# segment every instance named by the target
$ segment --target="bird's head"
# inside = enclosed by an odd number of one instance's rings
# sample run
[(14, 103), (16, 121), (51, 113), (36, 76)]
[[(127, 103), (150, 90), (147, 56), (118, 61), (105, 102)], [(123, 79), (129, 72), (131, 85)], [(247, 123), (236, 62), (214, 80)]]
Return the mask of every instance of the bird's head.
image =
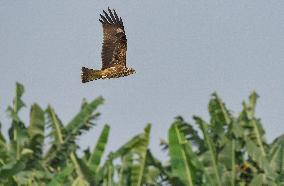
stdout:
[(132, 68), (128, 68), (127, 73), (128, 71), (129, 76), (131, 74), (133, 74), (137, 72)]

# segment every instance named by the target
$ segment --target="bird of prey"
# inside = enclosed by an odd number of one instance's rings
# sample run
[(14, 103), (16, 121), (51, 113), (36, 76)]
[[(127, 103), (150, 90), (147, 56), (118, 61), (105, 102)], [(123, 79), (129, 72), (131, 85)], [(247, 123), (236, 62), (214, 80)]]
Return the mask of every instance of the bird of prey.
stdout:
[(122, 20), (117, 14), (115, 10), (111, 11), (108, 7), (108, 13), (103, 10), (104, 15), (100, 15), (101, 19), (98, 20), (102, 23), (103, 31), (103, 43), (101, 55), (102, 61), (102, 66), (101, 70), (97, 70), (91, 69), (84, 67), (82, 67), (81, 79), (83, 83), (99, 79), (104, 79), (117, 78), (130, 75), (136, 72), (133, 68), (128, 68), (126, 65), (127, 40)]

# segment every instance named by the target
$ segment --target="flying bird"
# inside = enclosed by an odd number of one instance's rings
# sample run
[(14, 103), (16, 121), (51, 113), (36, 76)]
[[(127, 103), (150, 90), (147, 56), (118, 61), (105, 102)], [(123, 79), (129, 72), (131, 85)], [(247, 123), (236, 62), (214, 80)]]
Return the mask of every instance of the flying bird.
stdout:
[(127, 40), (122, 19), (117, 14), (115, 10), (111, 11), (108, 7), (108, 13), (103, 10), (104, 15), (100, 15), (101, 19), (98, 20), (102, 23), (103, 31), (103, 43), (101, 55), (102, 61), (102, 65), (101, 70), (90, 69), (85, 67), (82, 67), (81, 79), (83, 83), (99, 79), (104, 79), (117, 78), (129, 75), (135, 73), (135, 69), (126, 67), (126, 62)]

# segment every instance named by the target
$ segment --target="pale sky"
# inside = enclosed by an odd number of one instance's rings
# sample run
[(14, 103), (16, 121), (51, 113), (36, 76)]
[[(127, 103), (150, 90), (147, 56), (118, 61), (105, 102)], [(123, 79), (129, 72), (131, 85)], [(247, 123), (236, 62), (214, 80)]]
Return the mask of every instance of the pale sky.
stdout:
[[(61, 119), (66, 123), (78, 112), (83, 97), (90, 100), (101, 95), (105, 98), (105, 104), (98, 109), (102, 114), (96, 127), (82, 137), (79, 142), (82, 149), (95, 144), (104, 123), (109, 123), (111, 130), (107, 151), (115, 150), (136, 134), (141, 133), (148, 122), (152, 123), (151, 148), (156, 156), (167, 156), (159, 148), (159, 138), (167, 138), (167, 131), (175, 116), (181, 115), (190, 123), (192, 115), (199, 115), (208, 120), (207, 106), (212, 92), (216, 91), (234, 114), (238, 114), (241, 109), (241, 102), (247, 99), (251, 91), (255, 90), (260, 96), (257, 106), (257, 114), (262, 120), (269, 142), (277, 136), (284, 133), (284, 10), (284, 0), (269, 1), (265, 0), (251, 1), (247, 0), (231, 1), (167, 1), (106, 1), (85, 0), (81, 1), (70, 0), (60, 1), (55, 0), (43, 1), (20, 1), (0, 0), (0, 117), (5, 133), (10, 124), (7, 119), (5, 109), (12, 101), (14, 94), (16, 81), (23, 83), (26, 89), (24, 100), (28, 106), (37, 101), (44, 109), (49, 102), (55, 109)], [(100, 69), (101, 65), (101, 56), (102, 30), (98, 15), (109, 6), (115, 9), (124, 22), (128, 40), (127, 65), (136, 69), (137, 73), (128, 77), (111, 80), (101, 80), (85, 84), (80, 82), (80, 71), (82, 66)], [(25, 108), (21, 113), (22, 118), (27, 122), (29, 117), (29, 109)]]

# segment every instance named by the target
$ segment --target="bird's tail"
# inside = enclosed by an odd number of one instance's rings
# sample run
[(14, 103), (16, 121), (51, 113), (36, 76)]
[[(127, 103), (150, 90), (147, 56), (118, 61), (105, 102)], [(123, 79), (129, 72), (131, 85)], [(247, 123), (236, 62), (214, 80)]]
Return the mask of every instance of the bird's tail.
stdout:
[(84, 67), (82, 67), (82, 71), (81, 76), (82, 83), (86, 83), (90, 81), (97, 80), (95, 79), (100, 79), (101, 77), (101, 75), (100, 70), (95, 70)]

